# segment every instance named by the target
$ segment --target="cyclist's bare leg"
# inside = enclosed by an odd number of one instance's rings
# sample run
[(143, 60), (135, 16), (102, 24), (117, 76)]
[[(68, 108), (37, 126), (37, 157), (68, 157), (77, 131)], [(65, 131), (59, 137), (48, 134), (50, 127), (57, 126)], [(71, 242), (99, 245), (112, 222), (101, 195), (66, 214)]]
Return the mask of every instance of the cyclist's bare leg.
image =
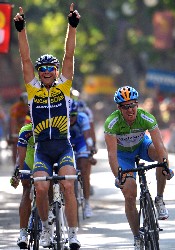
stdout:
[(85, 200), (89, 200), (90, 194), (90, 177), (91, 169), (91, 165), (88, 158), (79, 158), (77, 161), (77, 167), (81, 172), (82, 177), (83, 181), (83, 188), (84, 196)]
[(22, 181), (23, 188), (23, 192), (21, 200), (19, 209), (20, 221), (20, 228), (27, 228), (28, 224), (29, 217), (31, 212), (31, 208), (30, 191), (31, 186), (30, 184), (30, 180), (22, 180), (21, 183)]
[(131, 230), (134, 236), (138, 236), (139, 234), (139, 219), (138, 212), (136, 206), (137, 188), (136, 182), (134, 178), (126, 178), (126, 180), (124, 186), (122, 190), (125, 200), (125, 210), (126, 216), (128, 220)]
[[(62, 189), (64, 193), (65, 203), (65, 211), (68, 224), (69, 227), (77, 227), (77, 203), (74, 190), (74, 181), (70, 180), (68, 180), (61, 181), (61, 183), (63, 185)], [(75, 175), (76, 173), (76, 171), (74, 167), (70, 166), (63, 166), (59, 171), (59, 175)]]
[[(162, 173), (162, 168), (157, 168), (156, 171), (157, 187), (157, 194), (161, 196), (163, 196), (163, 193), (165, 188), (166, 182), (166, 178)], [(155, 161), (158, 161), (158, 157), (157, 153), (153, 144), (152, 143), (149, 147), (148, 151), (149, 157)]]
[[(47, 221), (48, 217), (49, 204), (48, 193), (50, 182), (48, 181), (40, 181), (35, 183), (36, 193), (36, 202), (38, 210), (39, 215), (42, 221)], [(34, 173), (34, 177), (45, 176), (49, 176), (47, 175), (49, 174), (44, 171), (39, 171)]]

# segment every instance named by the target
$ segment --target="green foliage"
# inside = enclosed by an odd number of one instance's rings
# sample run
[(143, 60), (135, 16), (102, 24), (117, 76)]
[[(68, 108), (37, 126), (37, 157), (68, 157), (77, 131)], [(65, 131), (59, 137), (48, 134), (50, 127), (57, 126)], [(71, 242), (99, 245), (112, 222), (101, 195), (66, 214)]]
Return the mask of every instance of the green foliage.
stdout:
[[(130, 79), (130, 74), (128, 70), (128, 66), (125, 60), (129, 61), (133, 68), (129, 71), (137, 70), (138, 65), (135, 64), (135, 58), (138, 58), (138, 64), (141, 64), (140, 59), (140, 54), (147, 53), (148, 65), (154, 65), (156, 68), (156, 63), (160, 65), (161, 53), (156, 51), (153, 46), (152, 16), (156, 10), (168, 9), (175, 10), (175, 1), (169, 0), (159, 0), (158, 5), (151, 8), (147, 7), (142, 0), (113, 0), (109, 1), (101, 0), (75, 0), (75, 8), (79, 11), (82, 16), (78, 28), (76, 54), (75, 59), (76, 75), (81, 76), (91, 73), (100, 74), (100, 73), (113, 74), (115, 67), (120, 67), (124, 73), (121, 77), (126, 76)], [(61, 60), (63, 56), (64, 45), (67, 23), (67, 16), (69, 12), (69, 7), (72, 1), (58, 0), (49, 0), (45, 1), (41, 0), (13, 0), (14, 7), (13, 16), (18, 12), (19, 5), (23, 7), (26, 16), (27, 28), (32, 60), (35, 61), (42, 53), (50, 53), (55, 55)], [(18, 48), (17, 39), (17, 34), (12, 25), (11, 54), (9, 60), (17, 55)], [(123, 10), (123, 3), (129, 3), (134, 14), (130, 15), (126, 15)], [(173, 53), (168, 53), (168, 60), (171, 61)], [(170, 64), (162, 63), (163, 67)], [(16, 65), (14, 63), (14, 71)]]

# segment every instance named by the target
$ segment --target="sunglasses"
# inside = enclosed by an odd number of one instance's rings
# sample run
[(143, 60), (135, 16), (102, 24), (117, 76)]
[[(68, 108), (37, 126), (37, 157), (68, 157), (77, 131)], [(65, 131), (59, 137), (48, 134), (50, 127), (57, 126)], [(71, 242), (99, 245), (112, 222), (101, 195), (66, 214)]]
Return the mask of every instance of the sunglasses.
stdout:
[(125, 110), (128, 110), (130, 108), (135, 108), (137, 105), (137, 103), (129, 103), (131, 104), (121, 105), (120, 106), (121, 108)]
[(53, 70), (57, 69), (56, 66), (40, 66), (38, 69), (38, 71), (42, 72), (46, 72), (47, 69), (49, 72), (55, 71)]

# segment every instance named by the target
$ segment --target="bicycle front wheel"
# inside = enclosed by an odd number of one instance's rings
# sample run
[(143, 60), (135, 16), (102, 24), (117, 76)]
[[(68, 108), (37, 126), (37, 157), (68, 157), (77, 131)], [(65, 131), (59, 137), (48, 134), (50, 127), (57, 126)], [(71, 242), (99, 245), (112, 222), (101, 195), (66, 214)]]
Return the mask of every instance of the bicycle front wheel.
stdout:
[(39, 244), (41, 228), (41, 223), (37, 208), (36, 209), (36, 206), (32, 212), (32, 217), (30, 222), (29, 237), (29, 244), (28, 249), (39, 250)]
[(58, 202), (55, 202), (55, 212), (56, 224), (55, 222), (56, 226), (55, 224), (56, 228), (56, 250), (62, 250), (65, 248), (62, 248), (62, 235), (61, 230), (60, 215), (60, 206)]
[(80, 182), (76, 180), (75, 183), (75, 194), (77, 202), (77, 215), (78, 227), (80, 227), (80, 219), (82, 214), (83, 221), (85, 219), (85, 215), (84, 211), (85, 207), (85, 202), (83, 192), (83, 188), (81, 186)]
[(38, 212), (38, 210), (39, 209), (35, 208), (34, 223), (34, 229), (33, 227), (34, 233), (34, 239), (33, 250), (39, 250), (39, 246), (40, 232), (40, 220)]
[(159, 227), (153, 202), (151, 197), (149, 193), (147, 192), (144, 199), (142, 201), (142, 205), (143, 223), (144, 238), (145, 248), (147, 250), (159, 250)]

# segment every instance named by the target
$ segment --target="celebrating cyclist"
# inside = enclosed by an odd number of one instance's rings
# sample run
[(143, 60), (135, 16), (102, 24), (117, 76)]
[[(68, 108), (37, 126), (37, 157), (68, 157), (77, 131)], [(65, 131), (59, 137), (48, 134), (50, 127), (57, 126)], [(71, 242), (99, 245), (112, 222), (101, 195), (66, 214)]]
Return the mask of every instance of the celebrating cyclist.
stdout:
[[(119, 165), (123, 169), (135, 168), (135, 156), (139, 155), (141, 159), (151, 162), (155, 161), (162, 162), (165, 157), (168, 161), (168, 154), (163, 143), (160, 131), (155, 117), (151, 114), (142, 109), (138, 108), (138, 100), (139, 94), (132, 86), (125, 86), (118, 89), (115, 93), (114, 100), (117, 104), (118, 110), (114, 111), (105, 121), (105, 138), (108, 154), (108, 158), (111, 169), (115, 177), (115, 183), (116, 187), (120, 187), (125, 199), (125, 212), (131, 229), (134, 236), (135, 249), (142, 249), (139, 233), (139, 218), (136, 206), (137, 189), (134, 175), (127, 176), (124, 186), (120, 186), (118, 178), (118, 169)], [(157, 190), (157, 195), (155, 199), (155, 203), (158, 215), (158, 219), (163, 220), (168, 218), (168, 211), (163, 200), (163, 194), (166, 183), (166, 178), (162, 173), (162, 168), (156, 168)], [(150, 137), (144, 133), (148, 130)]]
[(90, 191), (90, 182), (91, 164), (89, 164), (89, 154), (86, 152), (88, 151), (92, 152), (93, 148), (93, 141), (91, 137), (90, 128), (90, 124), (88, 116), (84, 113), (82, 112), (78, 112), (78, 102), (74, 101), (73, 101), (71, 106), (70, 113), (70, 125), (71, 143), (73, 146), (76, 158), (77, 166), (77, 170), (78, 168), (81, 172), (82, 177), (83, 181), (83, 189), (85, 201), (85, 205), (84, 216), (89, 219), (92, 215), (92, 210), (89, 203)]
[[(65, 42), (65, 51), (62, 63), (62, 71), (59, 76), (59, 68), (60, 64), (57, 58), (48, 54), (43, 55), (36, 60), (35, 68), (38, 73), (39, 81), (35, 76), (35, 71), (30, 56), (30, 52), (25, 23), (25, 18), (23, 10), (20, 6), (19, 11), (14, 18), (15, 26), (18, 32), (19, 49), (20, 53), (24, 78), (25, 83), (28, 94), (28, 100), (33, 127), (33, 131), (35, 142), (35, 153), (33, 173), (34, 171), (34, 177), (52, 175), (52, 168), (54, 163), (58, 163), (59, 167), (58, 175), (71, 175), (76, 173), (73, 158), (73, 151), (69, 139), (69, 119), (70, 97), (70, 92), (74, 71), (74, 54), (76, 42), (76, 28), (79, 22), (80, 16), (77, 10), (74, 10), (74, 6), (73, 2), (70, 6), (70, 12), (68, 16), (69, 23), (67, 28), (67, 32)], [(69, 227), (69, 243), (71, 249), (79, 249), (81, 245), (77, 238), (77, 205), (74, 190), (74, 181), (70, 181), (64, 180), (62, 184), (64, 192), (66, 214)], [(44, 247), (49, 247), (50, 245), (51, 229), (48, 223), (48, 213), (49, 205), (48, 198), (49, 182), (38, 182), (35, 184), (36, 190), (36, 200), (37, 206), (42, 223), (42, 232), (40, 241), (40, 245)]]
[[(34, 141), (32, 129), (32, 124), (30, 123), (23, 126), (20, 131), (19, 134), (17, 146), (16, 168), (18, 168), (21, 170), (32, 170), (33, 168), (34, 156)], [(31, 189), (30, 179), (30, 175), (22, 175), (21, 178), (22, 185), (23, 187), (23, 191), (19, 209), (20, 223), (20, 235), (17, 241), (17, 245), (22, 249), (23, 248), (27, 248), (28, 238), (28, 233), (27, 231), (29, 218), (31, 211), (30, 189)], [(11, 185), (16, 188), (18, 186), (19, 182), (18, 176), (13, 176), (11, 180)]]

